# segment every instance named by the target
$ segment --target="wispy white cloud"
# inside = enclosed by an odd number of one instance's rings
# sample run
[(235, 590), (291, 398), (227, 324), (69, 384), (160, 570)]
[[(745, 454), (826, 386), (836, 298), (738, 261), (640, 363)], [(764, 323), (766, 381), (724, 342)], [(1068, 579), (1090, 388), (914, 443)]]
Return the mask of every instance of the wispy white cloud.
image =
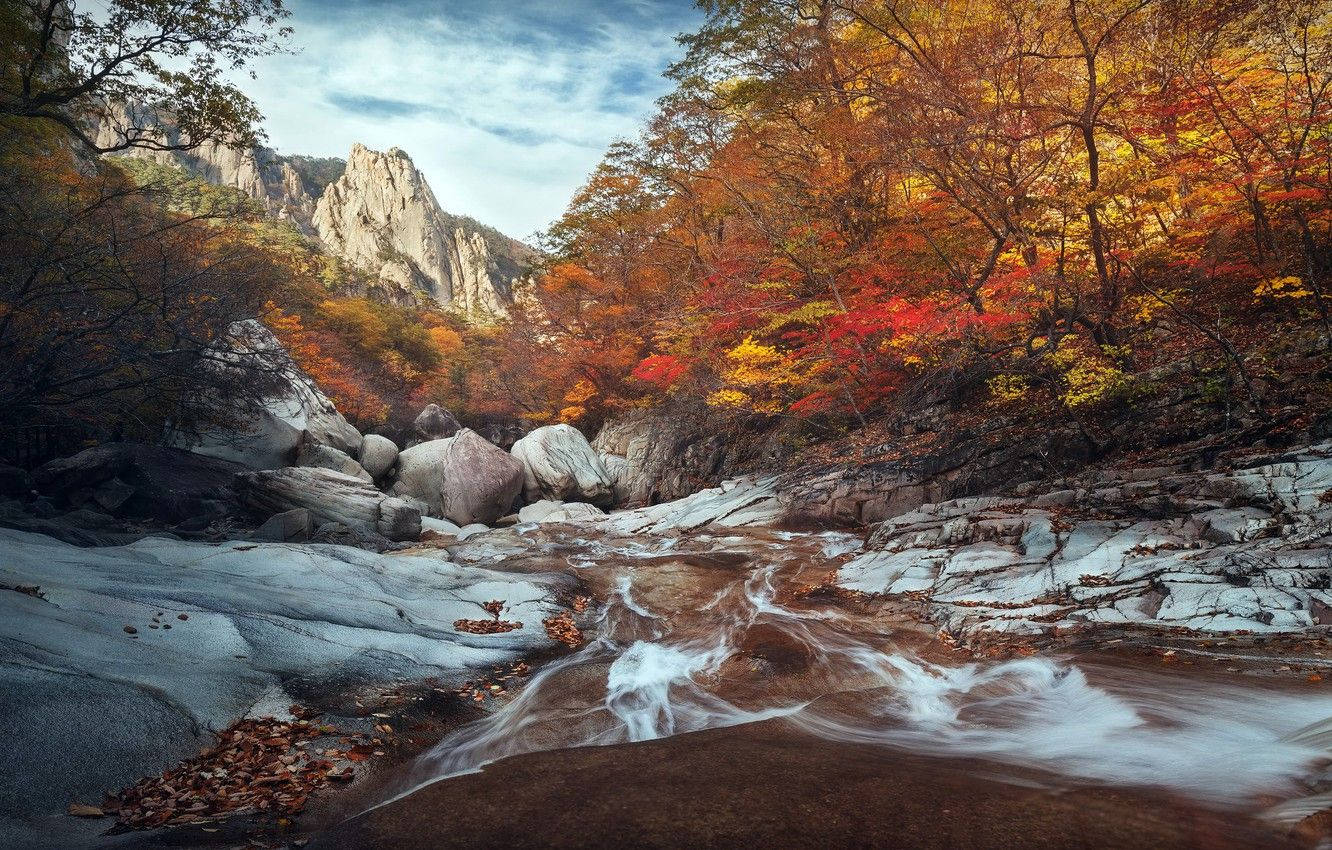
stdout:
[(299, 0), (292, 5), (297, 54), (269, 57), (256, 66), (258, 77), (243, 84), (264, 113), (271, 144), (283, 152), (342, 157), (358, 141), (374, 148), (400, 147), (413, 157), (446, 209), (471, 216), (523, 238), (554, 220), (612, 140), (634, 134), (668, 84), (659, 74), (680, 52), (673, 35), (696, 24), (697, 15), (687, 0), (529, 0), (453, 2), (318, 2)]

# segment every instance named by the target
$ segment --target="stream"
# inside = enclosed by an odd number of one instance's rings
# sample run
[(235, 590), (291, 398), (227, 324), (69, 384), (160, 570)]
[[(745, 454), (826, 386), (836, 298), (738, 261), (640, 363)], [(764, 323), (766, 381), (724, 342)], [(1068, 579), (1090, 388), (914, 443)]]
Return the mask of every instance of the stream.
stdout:
[(1046, 787), (1106, 786), (1159, 789), (1208, 806), (1256, 812), (1287, 823), (1328, 805), (1314, 791), (1332, 752), (1332, 696), (1181, 668), (1159, 669), (1103, 655), (1040, 654), (993, 662), (968, 661), (924, 631), (865, 606), (845, 605), (796, 590), (814, 584), (859, 548), (859, 538), (842, 533), (752, 532), (551, 542), (505, 562), (505, 569), (572, 568), (601, 602), (585, 646), (543, 667), (500, 709), (451, 733), (410, 765), (384, 797), (387, 803), (506, 758), (539, 752), (629, 743), (775, 720), (809, 738), (895, 753), (984, 760), (1039, 772)]

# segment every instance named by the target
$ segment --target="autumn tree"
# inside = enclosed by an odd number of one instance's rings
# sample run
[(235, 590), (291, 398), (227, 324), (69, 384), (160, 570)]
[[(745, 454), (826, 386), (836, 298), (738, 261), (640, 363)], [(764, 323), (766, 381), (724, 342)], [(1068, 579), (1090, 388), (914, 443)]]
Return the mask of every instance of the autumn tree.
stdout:
[[(95, 11), (83, 11), (72, 0), (17, 0), (0, 6), (0, 117), (27, 119), (56, 125), (91, 151), (102, 153), (127, 149), (185, 150), (210, 142), (238, 145), (254, 144), (259, 113), (251, 101), (226, 77), (254, 59), (281, 49), (289, 30), (279, 24), (288, 14), (280, 0), (110, 0)], [(165, 138), (147, 113), (135, 110), (115, 111), (115, 105), (169, 107), (180, 135)], [(88, 130), (88, 118), (109, 110), (118, 118), (112, 138), (97, 140)]]

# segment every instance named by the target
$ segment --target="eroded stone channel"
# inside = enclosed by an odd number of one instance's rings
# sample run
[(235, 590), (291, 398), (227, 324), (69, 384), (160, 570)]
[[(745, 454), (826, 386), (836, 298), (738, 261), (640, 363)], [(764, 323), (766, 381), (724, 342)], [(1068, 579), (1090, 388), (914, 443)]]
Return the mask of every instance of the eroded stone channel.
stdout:
[[(551, 528), (510, 534), (532, 544), (519, 552), (499, 535), (479, 538), (452, 551), (454, 559), (519, 572), (568, 571), (600, 602), (583, 615), (588, 644), (548, 664), (498, 710), (453, 732), (385, 782), (376, 807), (322, 836), (329, 847), (382, 841), (405, 810), (434, 823), (445, 816), (422, 812), (430, 799), (468, 798), (502, 775), (514, 796), (535, 793), (525, 783), (567, 783), (591, 794), (589, 817), (606, 791), (587, 790), (598, 778), (577, 773), (608, 761), (641, 762), (645, 778), (659, 759), (695, 765), (688, 787), (660, 789), (642, 805), (706, 800), (729, 775), (715, 761), (750, 753), (758, 766), (749, 780), (761, 799), (775, 769), (800, 786), (816, 753), (824, 780), (849, 786), (873, 776), (902, 787), (907, 763), (916, 778), (951, 775), (966, 761), (980, 796), (1041, 793), (1022, 809), (1088, 797), (1115, 801), (1116, 812), (1150, 808), (1163, 824), (1197, 820), (1220, 830), (1213, 846), (1244, 846), (1267, 827), (1266, 841), (1318, 808), (1332, 745), (1332, 698), (1291, 681), (1249, 676), (1249, 668), (1270, 670), (1281, 660), (1261, 653), (1200, 669), (1141, 662), (1107, 651), (1088, 656), (1058, 645), (989, 660), (940, 641), (914, 617), (909, 601), (838, 595), (819, 583), (861, 550), (861, 537), (838, 533), (800, 533), (755, 529), (656, 536), (622, 536)], [(1089, 846), (1189, 846), (1195, 832), (1170, 833), (1121, 820), (1122, 831), (1101, 826)], [(454, 816), (460, 835), (470, 835), (462, 812)], [(641, 818), (615, 829), (642, 829)], [(944, 797), (941, 807), (968, 804)]]

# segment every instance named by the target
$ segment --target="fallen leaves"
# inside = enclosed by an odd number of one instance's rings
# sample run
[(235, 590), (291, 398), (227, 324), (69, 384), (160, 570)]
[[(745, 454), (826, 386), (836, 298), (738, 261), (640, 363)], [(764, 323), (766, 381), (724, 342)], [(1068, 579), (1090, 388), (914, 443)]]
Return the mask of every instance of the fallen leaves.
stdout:
[[(305, 720), (283, 721), (273, 718), (244, 720), (219, 735), (217, 744), (158, 777), (150, 777), (108, 799), (101, 808), (76, 804), (69, 809), (71, 815), (87, 817), (116, 814), (120, 824), (135, 830), (192, 823), (248, 810), (288, 816), (302, 811), (310, 793), (330, 782), (347, 782), (356, 776), (352, 764), (334, 764), (339, 761), (359, 762), (383, 751), (375, 749), (380, 739), (344, 738), (346, 748), (310, 748), (313, 741), (335, 731)], [(292, 706), (294, 715), (311, 716), (311, 710)]]
[(474, 681), (468, 681), (456, 690), (457, 695), (465, 699), (469, 699), (477, 703), (482, 703), (487, 696), (494, 697), (505, 696), (508, 692), (508, 687), (505, 683), (514, 678), (524, 676), (531, 672), (531, 668), (524, 662), (520, 661), (510, 667), (508, 671), (504, 673), (503, 668), (495, 668), (495, 674), (494, 681), (484, 678)]
[(481, 620), (459, 619), (454, 622), (454, 627), (457, 631), (475, 634), (488, 634), (503, 633), (522, 628), (522, 622), (505, 621), (496, 619), (492, 620)]
[(476, 634), (491, 634), (504, 633), (518, 629), (522, 627), (522, 622), (500, 620), (499, 616), (505, 605), (505, 600), (492, 600), (481, 604), (481, 607), (491, 615), (491, 620), (458, 619), (453, 624), (455, 629), (461, 632)]
[(841, 587), (837, 584), (837, 571), (835, 570), (826, 574), (821, 581), (815, 584), (804, 584), (797, 587), (794, 592), (794, 597), (798, 599), (825, 598), (848, 601), (863, 599), (866, 594)]
[(566, 611), (556, 616), (544, 619), (543, 622), (547, 635), (553, 640), (563, 643), (571, 648), (575, 648), (583, 643), (583, 635), (575, 624), (572, 615)]

